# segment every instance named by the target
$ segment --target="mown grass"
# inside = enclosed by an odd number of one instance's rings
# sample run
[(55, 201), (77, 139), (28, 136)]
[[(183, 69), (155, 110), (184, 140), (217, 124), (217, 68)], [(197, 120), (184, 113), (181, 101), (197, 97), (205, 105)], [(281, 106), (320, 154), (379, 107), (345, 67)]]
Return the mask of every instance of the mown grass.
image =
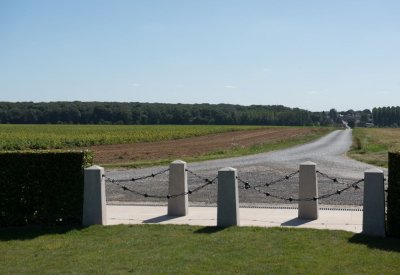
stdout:
[(264, 126), (230, 126), (208, 125), (131, 125), (127, 126), (113, 125), (16, 125), (0, 124), (0, 150), (15, 150), (38, 149), (58, 149), (76, 147), (84, 147), (96, 145), (115, 144), (122, 144), (142, 142), (149, 142), (169, 140), (192, 137), (224, 132), (245, 130), (262, 129)]
[(0, 274), (43, 274), (66, 273), (91, 274), (123, 274), (127, 273), (148, 274), (231, 274), (235, 273), (256, 274), (267, 274), (271, 273), (292, 274), (398, 274), (400, 258), (400, 240), (368, 237), (347, 232), (304, 229), (279, 228), (237, 227), (222, 229), (214, 227), (201, 227), (170, 225), (121, 225), (108, 227), (94, 226), (87, 228), (10, 229), (0, 230)]
[(360, 161), (383, 167), (388, 167), (388, 151), (398, 151), (400, 148), (400, 128), (357, 128), (353, 130), (353, 144), (351, 149), (348, 154), (351, 157)]
[[(283, 149), (306, 143), (313, 141), (327, 134), (336, 128), (331, 127), (320, 127), (316, 128), (313, 128), (311, 132), (293, 137), (282, 137), (282, 139), (278, 141), (274, 140), (270, 141), (268, 139), (265, 143), (248, 146), (243, 146), (217, 150), (206, 154), (188, 157), (184, 157), (184, 161), (189, 162), (201, 161), (234, 157), (249, 155)], [(167, 159), (151, 160), (136, 161), (133, 163), (115, 163), (109, 164), (105, 163), (101, 164), (103, 167), (110, 168), (122, 167), (125, 168), (131, 168), (148, 167), (158, 165), (166, 165), (180, 156), (172, 156)]]

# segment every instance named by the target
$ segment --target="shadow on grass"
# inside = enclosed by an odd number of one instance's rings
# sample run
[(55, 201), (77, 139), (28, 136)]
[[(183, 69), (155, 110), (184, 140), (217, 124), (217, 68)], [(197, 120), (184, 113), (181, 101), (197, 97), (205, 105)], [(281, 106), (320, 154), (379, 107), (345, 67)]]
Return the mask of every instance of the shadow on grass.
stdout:
[(202, 228), (201, 228), (193, 232), (196, 234), (211, 234), (216, 233), (222, 231), (228, 227), (207, 226)]
[(400, 252), (400, 239), (389, 237), (385, 238), (368, 236), (360, 234), (356, 234), (348, 240), (351, 243), (366, 245), (368, 248), (394, 252)]
[(80, 230), (84, 228), (83, 226), (70, 226), (61, 225), (57, 226), (48, 226), (50, 227), (42, 226), (32, 226), (18, 227), (0, 228), (0, 241), (23, 240), (29, 240), (45, 235), (64, 234), (70, 231), (76, 230)]

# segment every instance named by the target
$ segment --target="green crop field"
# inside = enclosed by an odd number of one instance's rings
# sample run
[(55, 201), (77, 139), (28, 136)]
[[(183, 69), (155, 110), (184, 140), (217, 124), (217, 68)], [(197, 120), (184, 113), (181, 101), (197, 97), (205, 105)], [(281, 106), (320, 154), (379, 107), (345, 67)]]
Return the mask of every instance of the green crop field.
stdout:
[(134, 125), (130, 126), (108, 125), (14, 125), (0, 124), (0, 150), (48, 149), (56, 149), (109, 144), (121, 144), (143, 142), (148, 142), (168, 140), (205, 135), (209, 134), (243, 130), (262, 129), (262, 126), (229, 126), (207, 125), (181, 125), (177, 126), (173, 125)]

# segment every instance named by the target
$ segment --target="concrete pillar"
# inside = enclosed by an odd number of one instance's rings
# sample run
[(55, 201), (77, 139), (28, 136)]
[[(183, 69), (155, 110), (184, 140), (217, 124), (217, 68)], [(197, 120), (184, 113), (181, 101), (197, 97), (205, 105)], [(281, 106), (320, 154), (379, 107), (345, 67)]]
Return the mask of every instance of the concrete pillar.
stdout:
[[(312, 162), (308, 161), (300, 164), (299, 183), (299, 199), (314, 198), (318, 197), (318, 189), (316, 173), (316, 164)], [(314, 220), (318, 219), (319, 212), (318, 207), (318, 200), (313, 200), (309, 201), (299, 201), (298, 210), (298, 219), (309, 219)]]
[(385, 237), (386, 234), (385, 229), (385, 201), (384, 180), (384, 176), (383, 171), (375, 168), (365, 171), (364, 184), (363, 216), (363, 229), (362, 233), (367, 235)]
[(237, 226), (240, 224), (239, 213), (238, 185), (237, 178), (237, 169), (229, 167), (218, 171), (218, 191), (217, 198), (218, 196), (217, 209), (217, 226), (220, 227)]
[(106, 202), (105, 189), (104, 168), (95, 165), (84, 169), (84, 192), (83, 213), (83, 217), (82, 224), (85, 226), (96, 224), (106, 225)]
[[(186, 170), (187, 166), (186, 162), (180, 160), (176, 160), (170, 164), (169, 179), (169, 194), (173, 196), (174, 195), (183, 193), (188, 192), (187, 179), (187, 172)], [(184, 216), (188, 214), (188, 195), (182, 195), (184, 196), (175, 197), (168, 199), (168, 216)]]

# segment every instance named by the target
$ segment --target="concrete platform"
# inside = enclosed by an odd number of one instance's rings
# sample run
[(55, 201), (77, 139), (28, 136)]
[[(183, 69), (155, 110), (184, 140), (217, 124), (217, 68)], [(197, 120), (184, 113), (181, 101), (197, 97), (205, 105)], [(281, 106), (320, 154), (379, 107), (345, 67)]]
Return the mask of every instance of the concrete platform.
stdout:
[[(319, 229), (342, 230), (358, 233), (362, 232), (362, 218), (363, 212), (358, 209), (344, 209), (340, 210), (332, 208), (329, 209), (320, 207), (318, 220), (303, 220), (297, 218), (298, 211), (295, 207), (288, 208), (271, 207), (269, 208), (239, 208), (241, 226), (282, 227), (310, 228)], [(216, 226), (217, 222), (217, 207), (190, 207), (188, 216), (178, 217), (167, 216), (167, 206), (161, 206), (125, 205), (107, 205), (107, 225), (126, 224), (143, 224), (147, 223), (160, 224), (182, 224), (204, 226)]]

